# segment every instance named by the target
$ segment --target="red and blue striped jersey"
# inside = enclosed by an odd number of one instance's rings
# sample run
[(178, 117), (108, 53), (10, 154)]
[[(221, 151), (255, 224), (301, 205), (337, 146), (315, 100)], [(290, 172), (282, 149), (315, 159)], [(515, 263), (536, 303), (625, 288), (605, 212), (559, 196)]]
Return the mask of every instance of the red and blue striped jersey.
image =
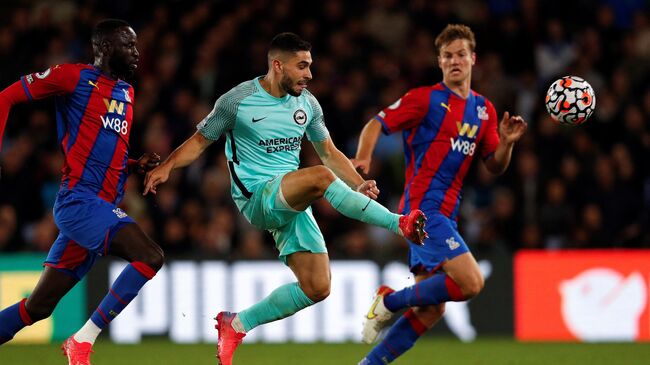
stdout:
[(426, 213), (439, 212), (452, 219), (456, 219), (460, 205), (463, 181), (475, 154), (479, 152), (484, 160), (490, 157), (495, 151), (499, 142), (496, 111), (491, 102), (483, 96), (471, 90), (468, 99), (462, 98), (453, 92), (442, 82), (432, 86), (416, 88), (406, 93), (402, 98), (379, 113), (375, 119), (381, 123), (385, 134), (403, 131), (403, 141), (405, 153), (406, 171), (405, 186), (399, 209), (403, 213), (416, 209), (421, 209)]
[(52, 67), (43, 72), (25, 75), (20, 80), (29, 100), (55, 96), (55, 101), (58, 141), (65, 158), (62, 173), (61, 189), (71, 189), (93, 194), (110, 203), (118, 204), (123, 196), (126, 179), (128, 175), (127, 168), (129, 138), (133, 115), (134, 90), (131, 85), (121, 80), (112, 79), (93, 66), (81, 64), (65, 64)]

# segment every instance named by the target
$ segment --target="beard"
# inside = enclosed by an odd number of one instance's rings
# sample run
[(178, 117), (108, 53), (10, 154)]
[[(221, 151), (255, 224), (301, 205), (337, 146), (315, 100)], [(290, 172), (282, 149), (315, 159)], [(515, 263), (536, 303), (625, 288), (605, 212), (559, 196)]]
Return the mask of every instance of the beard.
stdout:
[(293, 89), (294, 83), (288, 76), (284, 75), (283, 76), (280, 82), (280, 84), (281, 88), (287, 93), (292, 96), (297, 97), (301, 95), (301, 91), (299, 92), (298, 92)]

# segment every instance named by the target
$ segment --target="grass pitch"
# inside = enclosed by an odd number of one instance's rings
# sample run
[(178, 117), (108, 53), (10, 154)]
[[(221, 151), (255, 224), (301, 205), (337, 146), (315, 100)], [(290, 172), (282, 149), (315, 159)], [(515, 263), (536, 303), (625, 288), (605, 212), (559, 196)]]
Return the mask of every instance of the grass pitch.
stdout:
[[(509, 339), (484, 338), (468, 345), (451, 338), (428, 337), (422, 340), (404, 356), (394, 363), (398, 365), (548, 365), (633, 365), (650, 364), (650, 344), (585, 344), (563, 343), (519, 343)], [(147, 340), (138, 345), (118, 345), (105, 341), (97, 342), (91, 359), (93, 365), (216, 365), (214, 345), (177, 345), (164, 340)], [(291, 344), (244, 344), (236, 353), (234, 365), (295, 365), (356, 364), (372, 347), (356, 344)], [(10, 345), (0, 347), (0, 364), (5, 365), (65, 365), (67, 362), (56, 345)]]

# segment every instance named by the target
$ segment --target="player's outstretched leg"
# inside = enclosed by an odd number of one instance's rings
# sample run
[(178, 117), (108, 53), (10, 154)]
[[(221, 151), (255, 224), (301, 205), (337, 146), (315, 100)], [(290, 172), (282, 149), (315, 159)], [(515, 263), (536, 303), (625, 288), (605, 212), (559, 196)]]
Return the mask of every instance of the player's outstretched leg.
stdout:
[(408, 215), (401, 215), (393, 213), (374, 200), (365, 195), (353, 190), (348, 186), (339, 178), (335, 178), (329, 185), (325, 191), (324, 196), (336, 210), (348, 217), (388, 229), (407, 238), (415, 243), (422, 244), (426, 236), (424, 229), (424, 225), (426, 218), (421, 211), (415, 210)]
[(91, 349), (98, 335), (137, 295), (142, 287), (155, 276), (158, 270), (162, 267), (164, 259), (162, 250), (152, 241), (144, 233), (136, 224), (132, 223), (119, 228), (110, 245), (109, 253), (125, 259), (130, 262), (123, 270), (115, 281), (107, 294), (82, 328), (64, 342), (62, 348), (69, 361), (69, 365), (89, 365)]
[(365, 195), (353, 190), (340, 179), (328, 168), (324, 166), (315, 166), (288, 173), (282, 179), (281, 191), (284, 199), (291, 209), (304, 210), (314, 201), (323, 197), (338, 211), (345, 216), (367, 223), (385, 228), (397, 234), (405, 237), (416, 244), (421, 244), (426, 237), (424, 227), (426, 218), (421, 211), (417, 210), (405, 216), (393, 213), (374, 200)]

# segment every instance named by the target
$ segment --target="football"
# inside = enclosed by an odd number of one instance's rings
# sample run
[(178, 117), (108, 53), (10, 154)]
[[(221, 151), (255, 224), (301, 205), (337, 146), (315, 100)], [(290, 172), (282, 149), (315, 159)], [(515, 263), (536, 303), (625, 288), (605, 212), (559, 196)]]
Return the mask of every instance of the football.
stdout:
[(574, 76), (565, 76), (555, 81), (548, 89), (545, 101), (546, 108), (552, 119), (562, 125), (569, 125), (574, 126), (582, 124), (593, 114), (596, 103), (596, 99), (594, 91), (591, 85), (582, 78)]

